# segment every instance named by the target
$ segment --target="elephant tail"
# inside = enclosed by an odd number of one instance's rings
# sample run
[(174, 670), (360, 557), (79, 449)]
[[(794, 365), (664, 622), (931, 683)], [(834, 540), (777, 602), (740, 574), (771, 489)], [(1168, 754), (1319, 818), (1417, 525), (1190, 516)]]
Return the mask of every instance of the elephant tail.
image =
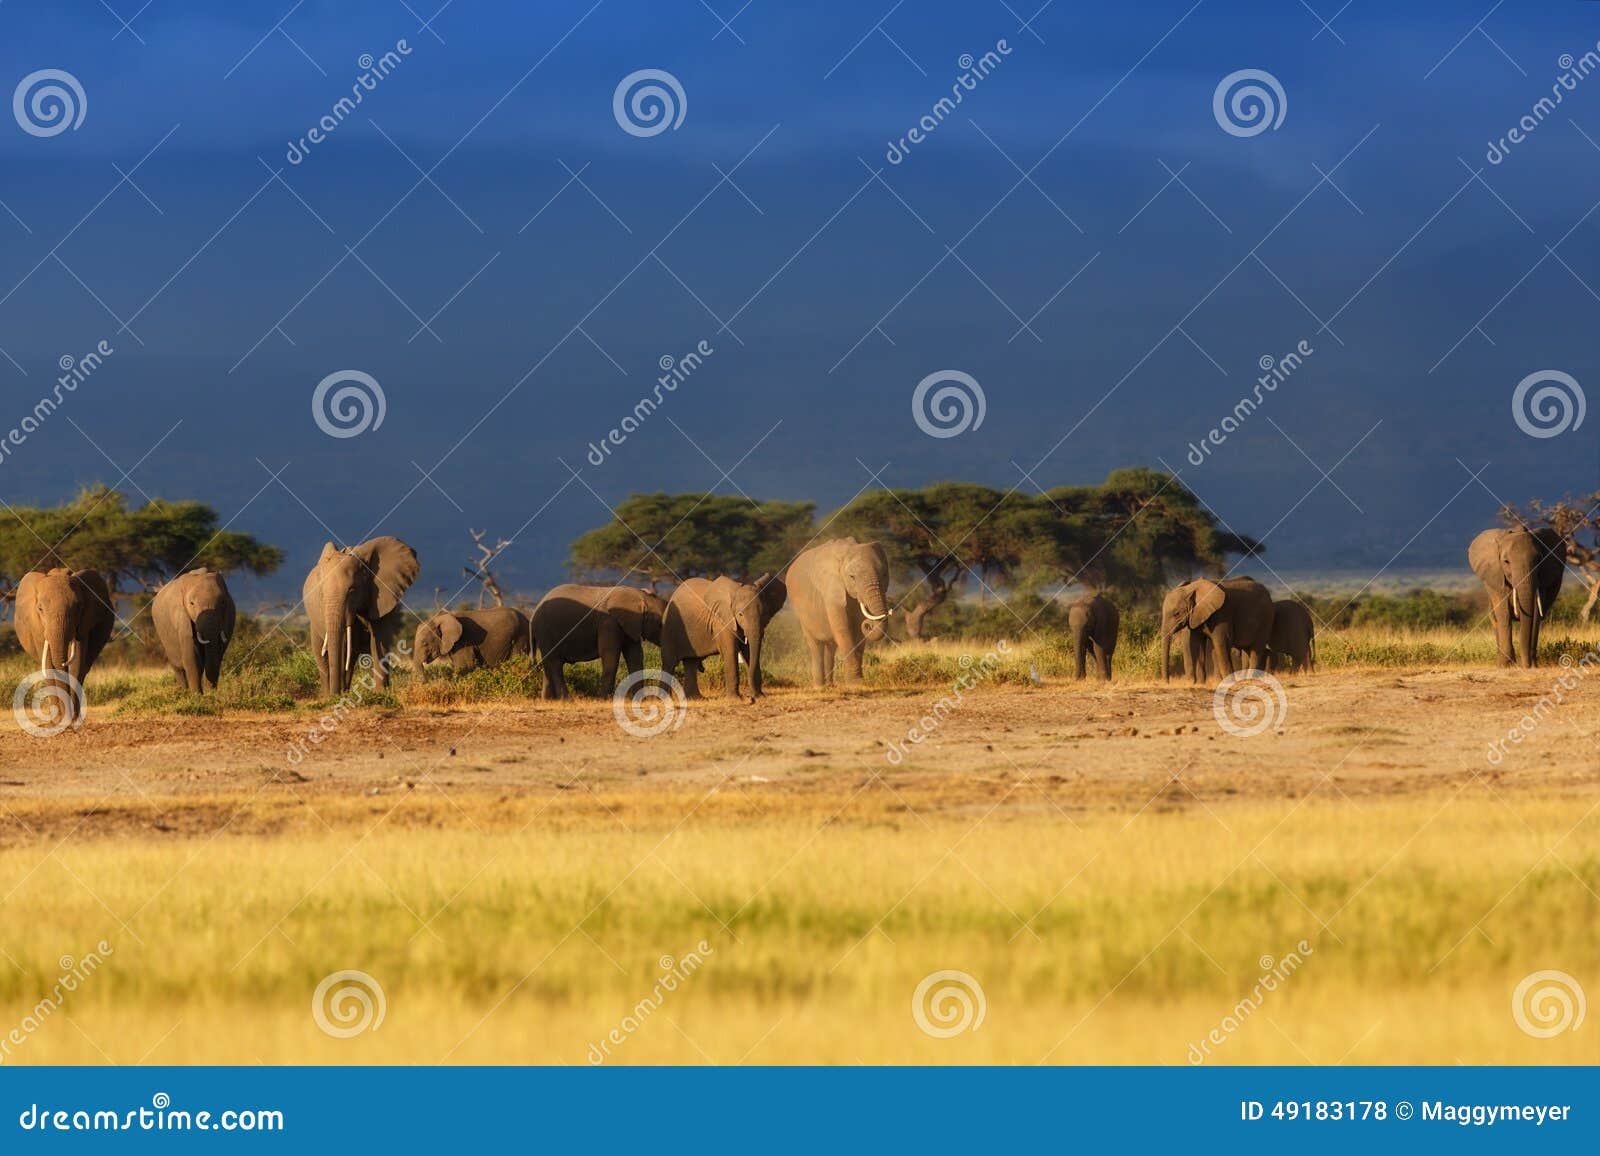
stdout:
[(1308, 668), (1310, 672), (1315, 673), (1317, 668), (1316, 651), (1316, 641), (1314, 633), (1308, 641)]

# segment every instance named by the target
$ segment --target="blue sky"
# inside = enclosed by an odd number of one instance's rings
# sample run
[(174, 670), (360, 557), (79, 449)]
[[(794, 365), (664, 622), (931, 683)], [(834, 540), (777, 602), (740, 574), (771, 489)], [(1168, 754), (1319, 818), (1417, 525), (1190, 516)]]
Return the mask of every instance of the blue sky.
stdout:
[[(1097, 480), (1116, 465), (1168, 463), (1234, 529), (1267, 538), (1267, 563), (1279, 570), (1455, 567), (1499, 503), (1600, 487), (1600, 416), (1556, 437), (1529, 437), (1512, 421), (1512, 392), (1527, 375), (1557, 369), (1594, 393), (1600, 263), (1599, 76), (1584, 79), (1497, 165), (1484, 156), (1600, 37), (1600, 4), (1349, 4), (1265, 3), (975, 3), (557, 2), (186, 3), (109, 0), (129, 27), (96, 0), (0, 4), (0, 78), (8, 90), (41, 68), (70, 72), (87, 98), (81, 126), (47, 137), (0, 125), (0, 427), (12, 427), (52, 385), (58, 361), (109, 340), (115, 354), (0, 466), (0, 499), (56, 501), (94, 480), (153, 495), (197, 498), (291, 554), (277, 589), (292, 590), (325, 541), (395, 532), (420, 548), (424, 589), (457, 587), (469, 526), (510, 538), (503, 579), (526, 589), (560, 579), (567, 544), (631, 491), (709, 489), (837, 506), (865, 486), (963, 478), (1028, 489)], [(942, 369), (969, 373), (985, 392), (985, 422), (957, 437), (927, 437), (910, 412), (916, 383)], [(329, 438), (312, 419), (312, 390), (341, 369), (371, 374), (385, 394), (384, 423), (353, 438)], [(630, 135), (613, 116), (613, 90), (640, 69), (668, 71), (686, 94), (682, 125), (651, 137)], [(1270, 72), (1287, 98), (1281, 125), (1250, 137), (1224, 132), (1212, 110), (1221, 78), (1245, 68)], [(652, 390), (658, 362), (707, 341), (715, 353), (599, 467), (586, 451)], [(1260, 361), (1304, 342), (1314, 351), (1199, 467), (1185, 456), (1254, 387)], [(884, 155), (957, 82), (961, 59), (1005, 40), (1010, 52), (900, 164)], [(410, 52), (300, 164), (284, 155), (357, 82), (362, 54), (380, 56), (404, 38)]]

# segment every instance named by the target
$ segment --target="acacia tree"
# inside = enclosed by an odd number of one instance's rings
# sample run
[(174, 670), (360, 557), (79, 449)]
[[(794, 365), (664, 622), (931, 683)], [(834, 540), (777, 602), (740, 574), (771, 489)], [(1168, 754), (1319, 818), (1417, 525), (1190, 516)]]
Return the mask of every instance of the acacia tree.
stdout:
[(828, 521), (831, 527), (884, 546), (895, 572), (919, 598), (905, 616), (906, 632), (911, 639), (924, 638), (926, 617), (974, 576), (986, 590), (1002, 584), (1016, 584), (1056, 563), (1058, 544), (1049, 508), (1025, 495), (970, 483), (945, 482), (917, 490), (877, 490), (860, 495)]
[(130, 509), (123, 494), (104, 485), (82, 489), (72, 501), (56, 507), (9, 506), (0, 516), (0, 584), (8, 601), (23, 573), (62, 566), (97, 569), (109, 576), (113, 589), (130, 584), (150, 592), (183, 570), (203, 565), (222, 571), (241, 570), (261, 576), (273, 572), (282, 561), (283, 551), (243, 533), (221, 528), (216, 511), (200, 502), (154, 499), (137, 509)]
[(1227, 568), (1229, 556), (1251, 556), (1264, 552), (1260, 542), (1227, 529), (1174, 475), (1143, 467), (1114, 469), (1099, 486), (1060, 487), (1044, 494), (1061, 518), (1060, 538), (1065, 580), (1115, 592), (1130, 602), (1149, 601), (1172, 584), (1198, 573), (1220, 574)]
[(753, 501), (743, 497), (703, 493), (657, 494), (633, 494), (615, 507), (612, 520), (580, 536), (570, 547), (569, 567), (576, 576), (615, 576), (624, 581), (640, 579), (653, 591), (663, 582), (725, 574), (744, 582), (760, 572), (781, 570), (806, 544), (812, 532), (815, 506), (810, 502)]
[(1550, 504), (1535, 498), (1523, 510), (1508, 504), (1501, 509), (1499, 516), (1508, 526), (1525, 526), (1532, 529), (1549, 528), (1561, 535), (1566, 549), (1565, 559), (1588, 591), (1588, 596), (1579, 613), (1580, 621), (1588, 622), (1600, 597), (1600, 490), (1574, 498), (1569, 495)]

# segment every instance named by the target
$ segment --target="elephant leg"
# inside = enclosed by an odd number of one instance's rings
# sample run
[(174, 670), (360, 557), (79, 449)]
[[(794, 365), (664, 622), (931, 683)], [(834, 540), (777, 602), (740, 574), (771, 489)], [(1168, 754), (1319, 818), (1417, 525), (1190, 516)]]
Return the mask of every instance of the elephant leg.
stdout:
[(612, 696), (616, 687), (619, 656), (619, 647), (603, 645), (600, 658), (601, 664), (600, 687), (602, 695), (608, 698)]
[(825, 643), (809, 638), (805, 639), (810, 665), (812, 687), (820, 687), (824, 685), (826, 677), (824, 663)]
[(1075, 633), (1073, 642), (1074, 660), (1075, 666), (1074, 675), (1075, 679), (1081, 680), (1086, 677), (1086, 663), (1087, 655), (1090, 645), (1086, 632), (1080, 630)]
[(546, 678), (549, 682), (552, 692), (549, 697), (558, 700), (566, 700), (571, 697), (570, 690), (565, 679), (564, 662), (557, 657), (546, 662)]
[(831, 640), (822, 643), (824, 671), (824, 686), (834, 686), (834, 674), (837, 656), (837, 644)]
[(698, 683), (698, 676), (702, 667), (701, 661), (692, 658), (683, 660), (683, 677), (681, 681), (685, 699), (699, 699), (701, 695)]
[(1512, 666), (1516, 660), (1512, 642), (1512, 627), (1508, 601), (1504, 598), (1492, 606), (1491, 611), (1500, 666)]
[(644, 658), (642, 641), (630, 640), (622, 646), (622, 656), (630, 675), (644, 669)]
[(1101, 679), (1108, 682), (1111, 678), (1111, 661), (1112, 655), (1111, 651), (1098, 642), (1094, 642), (1093, 646), (1097, 668)]
[(184, 649), (182, 669), (185, 687), (190, 693), (202, 693), (200, 656), (192, 643)]

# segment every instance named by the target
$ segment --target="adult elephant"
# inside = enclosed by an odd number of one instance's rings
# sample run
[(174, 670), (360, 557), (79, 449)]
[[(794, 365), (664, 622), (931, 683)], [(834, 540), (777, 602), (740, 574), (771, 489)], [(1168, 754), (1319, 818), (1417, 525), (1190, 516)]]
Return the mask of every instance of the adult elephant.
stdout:
[(888, 561), (884, 548), (876, 543), (863, 543), (849, 537), (815, 545), (798, 555), (785, 573), (790, 603), (798, 619), (809, 653), (813, 687), (833, 683), (835, 662), (842, 651), (844, 667), (841, 682), (854, 683), (861, 681), (864, 643), (884, 639), (891, 609), (887, 601)]
[(499, 665), (515, 654), (531, 654), (531, 631), (529, 617), (520, 610), (508, 607), (493, 607), (472, 611), (439, 611), (419, 625), (414, 637), (412, 657), (417, 670), (440, 658), (448, 658), (457, 672)]
[(742, 657), (749, 666), (751, 696), (762, 695), (761, 654), (765, 626), (784, 604), (787, 596), (786, 582), (770, 574), (765, 574), (747, 584), (728, 577), (687, 579), (677, 588), (668, 604), (661, 634), (661, 666), (671, 676), (680, 662), (684, 667), (683, 687), (687, 698), (699, 698), (698, 677), (703, 659), (718, 654), (724, 666), (724, 691), (728, 697), (739, 698), (739, 661)]
[(1315, 624), (1309, 609), (1302, 603), (1292, 600), (1278, 600), (1273, 603), (1273, 622), (1269, 642), (1268, 671), (1297, 670), (1315, 671)]
[(160, 646), (181, 683), (191, 692), (203, 694), (206, 686), (215, 691), (218, 685), (221, 663), (235, 627), (236, 607), (222, 574), (204, 567), (184, 572), (160, 588), (152, 601), (151, 612)]
[(1087, 655), (1093, 649), (1097, 669), (1101, 680), (1110, 680), (1113, 659), (1119, 632), (1119, 614), (1115, 606), (1101, 594), (1096, 593), (1080, 597), (1068, 607), (1068, 625), (1072, 640), (1075, 663), (1075, 677), (1080, 680), (1086, 677)]
[(369, 653), (376, 687), (386, 687), (388, 656), (403, 622), (403, 594), (417, 578), (420, 566), (414, 549), (396, 537), (382, 536), (342, 550), (329, 541), (303, 584), (303, 600), (310, 622), (309, 643), (319, 667), (323, 694), (330, 698), (349, 690), (358, 653)]
[(15, 633), (25, 653), (40, 662), (41, 687), (58, 688), (70, 722), (80, 717), (86, 704), (80, 695), (50, 673), (64, 673), (80, 687), (110, 637), (116, 620), (109, 585), (103, 575), (92, 569), (76, 570), (62, 568), (24, 574), (17, 585), (14, 612)]
[(1274, 614), (1271, 594), (1254, 578), (1242, 577), (1221, 580), (1199, 579), (1184, 584), (1169, 592), (1162, 606), (1163, 678), (1169, 678), (1171, 637), (1181, 630), (1188, 630), (1186, 665), (1195, 684), (1211, 676), (1226, 676), (1236, 670), (1231, 651), (1236, 648), (1246, 653), (1251, 669), (1265, 669)]
[(619, 658), (625, 662), (630, 675), (644, 668), (642, 643), (660, 644), (668, 603), (650, 592), (631, 587), (565, 584), (552, 588), (538, 603), (532, 615), (532, 632), (542, 671), (542, 698), (561, 699), (571, 697), (564, 676), (564, 664), (597, 660), (601, 661), (601, 690), (608, 698), (614, 691)]
[[(1488, 591), (1500, 664), (1507, 667), (1518, 661), (1524, 668), (1536, 667), (1540, 626), (1558, 597), (1564, 572), (1565, 543), (1554, 529), (1487, 529), (1474, 538), (1468, 550), (1468, 562)], [(1520, 660), (1513, 639), (1512, 623), (1517, 623)]]

